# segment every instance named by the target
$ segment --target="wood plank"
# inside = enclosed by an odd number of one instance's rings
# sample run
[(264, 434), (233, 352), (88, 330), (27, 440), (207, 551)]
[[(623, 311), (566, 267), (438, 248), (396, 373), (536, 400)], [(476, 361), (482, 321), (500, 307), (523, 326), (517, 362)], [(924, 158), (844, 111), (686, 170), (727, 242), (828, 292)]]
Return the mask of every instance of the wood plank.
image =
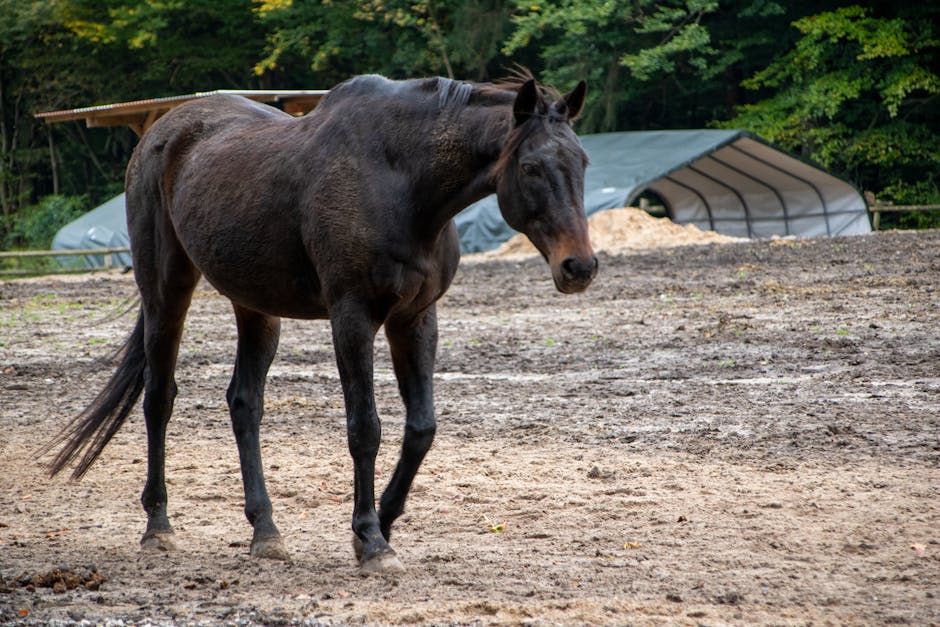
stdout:
[(125, 253), (130, 253), (130, 249), (126, 247), (109, 247), (104, 248), (65, 250), (36, 250), (14, 251), (0, 251), (0, 259), (30, 258), (39, 257), (74, 256), (95, 255), (107, 255)]

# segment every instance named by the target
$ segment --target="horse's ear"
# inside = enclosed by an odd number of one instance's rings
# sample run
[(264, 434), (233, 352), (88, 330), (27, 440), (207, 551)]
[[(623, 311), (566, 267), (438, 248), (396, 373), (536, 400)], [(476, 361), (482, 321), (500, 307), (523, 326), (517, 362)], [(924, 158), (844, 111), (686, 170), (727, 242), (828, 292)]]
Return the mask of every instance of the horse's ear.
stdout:
[(581, 80), (575, 88), (563, 97), (564, 102), (567, 110), (567, 116), (569, 120), (575, 119), (580, 113), (584, 103), (587, 89), (585, 80)]
[(534, 80), (530, 79), (523, 83), (519, 89), (514, 104), (513, 109), (515, 120), (517, 126), (522, 124), (530, 118), (536, 111), (539, 99), (539, 94)]

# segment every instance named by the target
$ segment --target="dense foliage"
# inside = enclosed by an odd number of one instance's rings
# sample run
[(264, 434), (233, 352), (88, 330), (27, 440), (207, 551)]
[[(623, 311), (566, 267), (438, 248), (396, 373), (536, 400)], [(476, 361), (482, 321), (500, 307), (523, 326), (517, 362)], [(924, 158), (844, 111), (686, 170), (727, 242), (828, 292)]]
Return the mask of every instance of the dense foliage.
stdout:
[[(904, 203), (940, 203), (940, 150), (937, 3), (890, 2), (777, 2), (770, 0), (411, 0), (47, 0), (42, 2), (0, 0), (0, 221), (0, 245), (42, 245), (42, 238), (27, 235), (22, 225), (55, 206), (93, 205), (118, 191), (136, 136), (126, 128), (86, 129), (81, 122), (47, 125), (32, 117), (36, 112), (223, 88), (326, 88), (354, 74), (374, 72), (396, 77), (438, 74), (480, 81), (501, 77), (516, 63), (530, 67), (546, 81), (567, 90), (578, 78), (587, 78), (591, 89), (579, 132), (715, 126), (745, 128), (844, 175), (882, 200)], [(71, 199), (43, 200), (51, 195), (67, 195)]]

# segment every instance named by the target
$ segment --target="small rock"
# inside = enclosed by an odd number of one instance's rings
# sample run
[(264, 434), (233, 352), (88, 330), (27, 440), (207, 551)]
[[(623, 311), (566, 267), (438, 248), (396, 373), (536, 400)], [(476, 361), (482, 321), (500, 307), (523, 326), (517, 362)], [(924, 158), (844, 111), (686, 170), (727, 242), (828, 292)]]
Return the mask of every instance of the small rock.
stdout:
[(600, 469), (596, 464), (587, 472), (587, 477), (593, 479), (609, 479), (614, 477), (614, 472)]
[(744, 597), (739, 593), (735, 591), (730, 591), (716, 597), (715, 601), (720, 604), (737, 605), (744, 601)]

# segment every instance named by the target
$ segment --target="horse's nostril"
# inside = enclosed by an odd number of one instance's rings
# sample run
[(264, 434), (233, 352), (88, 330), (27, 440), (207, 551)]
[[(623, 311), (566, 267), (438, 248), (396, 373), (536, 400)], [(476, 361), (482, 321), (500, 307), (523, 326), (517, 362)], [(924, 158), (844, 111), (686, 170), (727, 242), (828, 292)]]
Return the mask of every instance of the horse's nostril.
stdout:
[(596, 257), (592, 256), (591, 258), (583, 260), (573, 257), (568, 257), (561, 262), (561, 271), (563, 276), (569, 280), (581, 280), (585, 278), (592, 277), (596, 272), (598, 265), (598, 261)]
[(584, 291), (593, 280), (597, 272), (599, 264), (596, 256), (592, 255), (588, 257), (578, 257), (574, 256), (565, 258), (558, 266), (557, 273), (553, 270), (556, 286), (561, 292), (569, 294)]
[(574, 279), (578, 274), (578, 263), (576, 258), (572, 257), (568, 257), (562, 261), (561, 266), (562, 272), (566, 279)]

